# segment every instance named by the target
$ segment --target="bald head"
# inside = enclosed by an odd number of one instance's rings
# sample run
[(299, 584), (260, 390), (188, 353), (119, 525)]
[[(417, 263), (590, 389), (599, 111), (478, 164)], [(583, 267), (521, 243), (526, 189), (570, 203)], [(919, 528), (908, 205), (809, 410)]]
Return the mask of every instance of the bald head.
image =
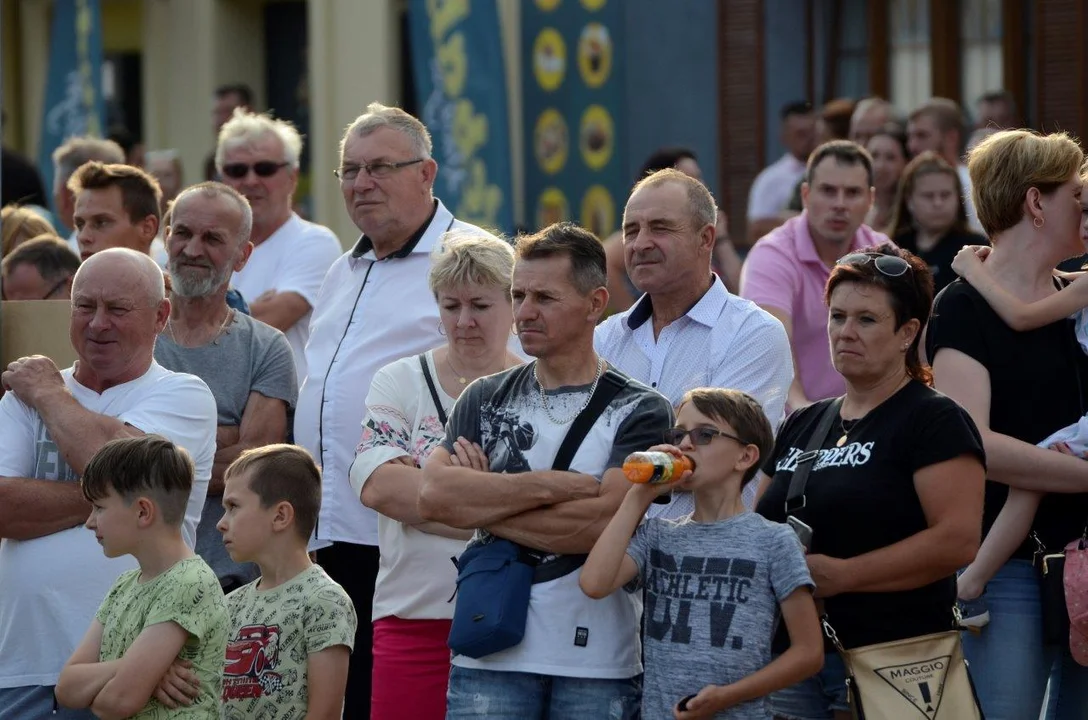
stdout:
[(864, 147), (875, 133), (894, 120), (892, 106), (884, 98), (870, 97), (862, 100), (857, 103), (850, 121), (849, 139)]
[(134, 288), (149, 304), (156, 305), (165, 299), (165, 286), (164, 277), (161, 269), (150, 256), (127, 248), (112, 248), (96, 253), (83, 262), (76, 274), (73, 284), (73, 297), (82, 284), (107, 279)]

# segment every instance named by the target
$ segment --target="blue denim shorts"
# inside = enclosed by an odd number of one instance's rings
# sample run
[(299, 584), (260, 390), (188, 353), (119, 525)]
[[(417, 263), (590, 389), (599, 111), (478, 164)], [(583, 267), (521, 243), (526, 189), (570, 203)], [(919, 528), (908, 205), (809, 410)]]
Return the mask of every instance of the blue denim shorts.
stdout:
[(846, 683), (847, 673), (842, 658), (836, 653), (826, 653), (822, 670), (812, 677), (797, 684), (774, 693), (770, 697), (770, 704), (775, 716), (787, 720), (833, 720), (835, 711), (848, 711), (849, 707)]
[(514, 672), (472, 669), (455, 666), (451, 668), (447, 697), (447, 720), (458, 720), (466, 718), (485, 718), (489, 720), (522, 720), (546, 717), (555, 720), (633, 720), (639, 716), (641, 689), (641, 676), (628, 679), (583, 679)]

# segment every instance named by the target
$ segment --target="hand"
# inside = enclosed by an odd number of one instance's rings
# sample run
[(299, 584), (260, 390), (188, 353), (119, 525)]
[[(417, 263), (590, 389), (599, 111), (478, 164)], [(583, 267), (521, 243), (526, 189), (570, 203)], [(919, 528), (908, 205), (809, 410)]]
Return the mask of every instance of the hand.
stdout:
[(192, 670), (192, 662), (181, 659), (176, 659), (161, 679), (153, 694), (155, 698), (167, 708), (176, 709), (180, 706), (189, 706), (198, 697), (200, 680)]
[(483, 472), (490, 472), (490, 462), (480, 445), (459, 436), (454, 445), (454, 452), (451, 456), (451, 464), (455, 466), (464, 467)]
[(970, 565), (967, 570), (957, 576), (957, 598), (961, 600), (973, 600), (981, 596), (985, 589), (985, 584), (977, 582), (970, 570)]
[(387, 462), (390, 464), (400, 464), (408, 467), (417, 468), (419, 467), (412, 457), (407, 455), (402, 455)]
[(952, 269), (959, 275), (969, 280), (971, 275), (981, 268), (984, 260), (989, 254), (992, 249), (988, 246), (972, 245), (968, 245), (960, 249), (957, 254), (952, 263)]
[(834, 596), (846, 592), (846, 573), (842, 572), (845, 561), (824, 555), (818, 555), (808, 554), (806, 559), (810, 572), (816, 585), (814, 596), (818, 598)]
[[(680, 475), (673, 478), (668, 482), (664, 483), (643, 483), (640, 487), (653, 489), (653, 495), (656, 496), (666, 494), (675, 490), (677, 485), (690, 478), (693, 473), (689, 470), (685, 470)], [(649, 448), (649, 452), (661, 452), (666, 453), (676, 458), (682, 458), (686, 457), (682, 451), (676, 446), (668, 444), (659, 444)]]
[(54, 362), (48, 357), (36, 355), (20, 358), (9, 364), (7, 370), (0, 375), (0, 380), (5, 390), (15, 392), (19, 399), (36, 410), (40, 399), (49, 392), (66, 391), (64, 380)]
[(1067, 443), (1061, 442), (1050, 445), (1049, 449), (1068, 455), (1082, 459), (1088, 459), (1088, 453), (1076, 453), (1069, 447)]
[(707, 685), (686, 703), (686, 710), (679, 710), (679, 701), (674, 708), (674, 720), (700, 720), (713, 717), (716, 713), (728, 708), (734, 704), (727, 699), (726, 693), (729, 688), (715, 685)]

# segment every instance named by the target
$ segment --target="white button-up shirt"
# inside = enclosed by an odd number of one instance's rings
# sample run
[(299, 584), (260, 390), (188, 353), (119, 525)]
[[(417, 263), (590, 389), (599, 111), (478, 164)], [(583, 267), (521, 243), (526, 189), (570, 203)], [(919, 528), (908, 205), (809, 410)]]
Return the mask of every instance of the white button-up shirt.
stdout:
[[(758, 400), (774, 429), (783, 419), (787, 394), (794, 377), (792, 357), (788, 337), (781, 322), (752, 302), (730, 294), (716, 275), (709, 289), (687, 313), (663, 328), (655, 340), (653, 331), (652, 300), (648, 294), (644, 295), (626, 312), (610, 317), (595, 329), (595, 347), (599, 354), (622, 371), (666, 396), (676, 406), (687, 391), (699, 387), (731, 388), (746, 392)], [(692, 510), (689, 493), (677, 493), (667, 515), (676, 516)], [(654, 505), (650, 514), (657, 514), (661, 506)]]
[(439, 309), (427, 284), (432, 252), (446, 230), (458, 230), (487, 235), (483, 229), (456, 220), (440, 201), (426, 231), (412, 249), (377, 260), (367, 237), (332, 265), (319, 292), (310, 323), (310, 338), (306, 346), (307, 376), (301, 388), (295, 418), (295, 441), (311, 453), (322, 468), (322, 505), (315, 534), (319, 543), (342, 542), (374, 546), (378, 545), (377, 514), (364, 506), (350, 485), (349, 472), (361, 434), (367, 392), (376, 371), (393, 361), (444, 344), (439, 331)]

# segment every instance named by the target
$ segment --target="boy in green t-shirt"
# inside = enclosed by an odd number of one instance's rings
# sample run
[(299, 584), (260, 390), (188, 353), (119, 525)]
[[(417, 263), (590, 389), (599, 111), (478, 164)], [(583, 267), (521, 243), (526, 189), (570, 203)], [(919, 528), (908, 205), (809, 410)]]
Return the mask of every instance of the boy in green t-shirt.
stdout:
[[(58, 703), (71, 708), (90, 708), (98, 717), (155, 719), (175, 717), (219, 718), (220, 662), (227, 642), (228, 620), (224, 598), (215, 574), (183, 541), (181, 528), (193, 483), (194, 467), (188, 453), (160, 436), (147, 435), (108, 442), (88, 463), (81, 480), (83, 494), (94, 505), (85, 527), (94, 531), (107, 557), (134, 556), (141, 568), (121, 574), (103, 601), (86, 635), (63, 669), (55, 689)], [(153, 696), (158, 685), (175, 664), (188, 668), (194, 682), (188, 706), (182, 711), (169, 709)]]
[[(310, 559), (306, 549), (321, 506), (321, 475), (312, 457), (303, 449), (290, 445), (272, 445), (244, 452), (225, 472), (224, 515), (218, 526), (233, 561), (258, 563), (262, 577), (227, 595), (231, 630), (223, 667), (222, 717), (228, 720), (318, 717), (340, 717), (357, 622), (354, 608), (346, 592)], [(193, 688), (180, 672), (172, 688), (166, 688), (179, 704)]]

